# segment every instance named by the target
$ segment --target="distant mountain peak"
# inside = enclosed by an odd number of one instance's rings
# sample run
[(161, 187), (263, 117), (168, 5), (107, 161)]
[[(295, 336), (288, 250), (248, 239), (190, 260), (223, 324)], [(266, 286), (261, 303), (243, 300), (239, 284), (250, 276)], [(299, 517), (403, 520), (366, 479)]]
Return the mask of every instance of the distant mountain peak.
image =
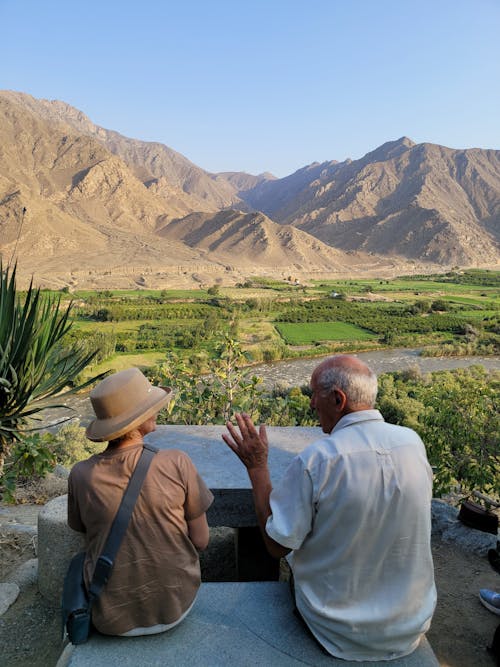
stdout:
[(407, 137), (404, 136), (396, 140), (386, 142), (374, 150), (368, 153), (361, 159), (363, 162), (372, 161), (378, 161), (391, 159), (397, 157), (417, 145), (417, 144)]
[(406, 136), (404, 136), (395, 141), (395, 142), (410, 148), (416, 145), (416, 144), (413, 140)]

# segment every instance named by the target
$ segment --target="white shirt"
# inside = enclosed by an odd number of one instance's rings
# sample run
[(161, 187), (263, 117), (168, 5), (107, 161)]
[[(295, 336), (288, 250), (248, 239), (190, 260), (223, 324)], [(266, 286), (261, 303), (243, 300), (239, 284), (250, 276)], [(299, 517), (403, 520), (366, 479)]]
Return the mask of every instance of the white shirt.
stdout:
[(334, 656), (352, 660), (380, 660), (396, 658), (411, 653), (429, 627), (436, 601), (430, 540), (431, 524), (432, 474), (421, 438), (410, 429), (386, 423), (377, 409), (350, 413), (339, 420), (331, 434), (313, 443), (292, 461), (281, 482), (272, 492), (270, 500), (272, 514), (265, 527), (269, 536), (282, 545), (293, 550), (288, 558), (294, 574), (297, 607), (319, 642)]

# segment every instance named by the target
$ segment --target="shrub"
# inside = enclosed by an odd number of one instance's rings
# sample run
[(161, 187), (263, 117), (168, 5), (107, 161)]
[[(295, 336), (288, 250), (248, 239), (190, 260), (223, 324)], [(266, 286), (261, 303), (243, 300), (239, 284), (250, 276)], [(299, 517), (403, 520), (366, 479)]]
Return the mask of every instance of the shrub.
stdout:
[[(55, 405), (46, 402), (69, 386), (95, 356), (95, 352), (87, 352), (76, 346), (68, 349), (63, 341), (71, 326), (70, 318), (71, 304), (62, 310), (60, 298), (42, 295), (40, 289), (34, 289), (32, 283), (23, 297), (18, 294), (16, 284), (16, 268), (4, 270), (0, 262), (0, 479), (3, 473), (3, 463), (13, 444), (24, 439), (32, 418), (43, 409), (49, 409)], [(69, 393), (89, 384), (98, 378), (93, 378), (79, 387), (74, 387)]]
[(14, 443), (6, 460), (2, 482), (3, 486), (3, 498), (8, 502), (14, 502), (16, 487), (25, 482), (42, 478), (56, 466), (56, 459), (53, 448), (54, 437), (50, 434), (34, 433)]
[(500, 453), (498, 446), (500, 439), (500, 374), (496, 372), (487, 373), (481, 366), (453, 371), (436, 372), (420, 378), (416, 376), (412, 377), (401, 373), (380, 375), (378, 406), (388, 421), (414, 428), (421, 436), (426, 446), (429, 460), (434, 469), (434, 491), (437, 496), (448, 493), (453, 486), (459, 485), (465, 494), (477, 490), (500, 498)]
[(51, 446), (57, 463), (69, 468), (78, 462), (103, 451), (106, 447), (106, 443), (98, 443), (88, 440), (85, 435), (85, 428), (81, 427), (78, 420), (74, 420), (61, 426), (53, 438)]

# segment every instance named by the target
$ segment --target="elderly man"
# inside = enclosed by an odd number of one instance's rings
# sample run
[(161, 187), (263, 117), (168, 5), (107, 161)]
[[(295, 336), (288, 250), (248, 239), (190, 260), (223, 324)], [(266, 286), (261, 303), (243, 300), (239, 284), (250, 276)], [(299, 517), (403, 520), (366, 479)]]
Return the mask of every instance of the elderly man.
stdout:
[[(92, 609), (92, 620), (95, 627), (104, 634), (130, 636), (163, 632), (181, 622), (191, 609), (200, 584), (200, 568), (198, 551), (207, 547), (209, 536), (206, 512), (214, 497), (199, 476), (190, 458), (178, 449), (165, 449), (155, 455), (146, 476), (117, 556), (110, 578)], [(132, 368), (107, 377), (91, 391), (90, 397), (96, 416), (87, 428), (87, 437), (93, 441), (109, 441), (105, 451), (75, 465), (70, 473), (68, 496), (68, 522), (71, 528), (85, 533), (86, 547), (85, 579), (88, 586), (127, 485), (142, 452), (144, 436), (155, 430), (157, 413), (170, 401), (172, 393), (169, 388), (154, 387), (138, 369)]]
[(431, 519), (432, 474), (421, 438), (410, 429), (386, 423), (374, 405), (377, 392), (377, 376), (356, 357), (340, 355), (326, 360), (314, 370), (311, 380), (311, 407), (315, 409), (325, 436), (315, 442), (293, 459), (278, 487), (272, 489), (267, 461), (268, 443), (265, 426), (256, 430), (248, 415), (236, 415), (238, 428), (227, 422), (228, 434), (222, 438), (246, 466), (253, 489), (257, 517), (268, 551), (277, 558), (287, 555), (294, 578), (296, 607), (312, 634), (328, 653), (348, 660), (388, 660), (411, 654), (429, 627), (436, 600), (430, 543)]

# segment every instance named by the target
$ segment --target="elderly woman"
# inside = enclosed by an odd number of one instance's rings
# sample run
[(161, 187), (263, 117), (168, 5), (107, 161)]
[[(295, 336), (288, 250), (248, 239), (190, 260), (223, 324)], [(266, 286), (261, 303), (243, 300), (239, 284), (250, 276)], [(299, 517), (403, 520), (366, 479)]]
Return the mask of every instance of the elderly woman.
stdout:
[[(206, 512), (214, 499), (188, 456), (177, 449), (164, 449), (154, 456), (117, 555), (110, 578), (92, 609), (92, 621), (97, 630), (105, 634), (130, 636), (162, 632), (179, 623), (190, 611), (200, 584), (200, 569), (198, 551), (207, 548), (209, 535)], [(90, 396), (96, 417), (87, 428), (87, 437), (93, 441), (109, 441), (105, 451), (75, 465), (69, 474), (68, 521), (70, 527), (86, 534), (85, 582), (88, 586), (125, 490), (143, 449), (143, 437), (155, 430), (157, 413), (171, 400), (172, 392), (169, 388), (154, 387), (138, 369), (132, 368), (107, 377), (91, 391)]]

